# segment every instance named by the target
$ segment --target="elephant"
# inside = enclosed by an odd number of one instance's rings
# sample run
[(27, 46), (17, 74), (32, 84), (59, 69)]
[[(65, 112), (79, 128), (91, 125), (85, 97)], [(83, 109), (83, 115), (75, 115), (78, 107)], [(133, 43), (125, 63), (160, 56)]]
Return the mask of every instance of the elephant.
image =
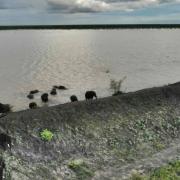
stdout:
[(39, 92), (39, 90), (35, 89), (37, 90), (33, 90), (28, 93), (30, 94), (35, 94)]
[(27, 98), (32, 99), (34, 99), (34, 95), (33, 94), (29, 94), (28, 93)]
[(61, 85), (59, 86), (55, 86), (57, 85), (54, 86), (52, 87), (60, 90), (67, 90), (67, 88), (66, 87)]
[(50, 93), (52, 95), (57, 95), (57, 92), (55, 88), (53, 88)]
[(1, 133), (0, 136), (0, 146), (5, 150), (8, 148), (12, 149), (11, 148), (11, 137), (3, 133)]
[(8, 104), (4, 104), (0, 103), (0, 113), (6, 113), (11, 112), (11, 106)]
[(37, 104), (35, 102), (31, 102), (30, 104), (29, 102), (29, 108), (32, 109), (36, 109), (37, 108)]
[(41, 98), (42, 102), (46, 102), (44, 103), (48, 102), (48, 93), (45, 93), (41, 95)]
[(79, 101), (78, 100), (78, 99), (76, 95), (72, 95), (70, 98), (71, 102)]
[(85, 94), (85, 96), (86, 100), (91, 99), (93, 99), (95, 97), (97, 100), (97, 96), (95, 91), (87, 91)]

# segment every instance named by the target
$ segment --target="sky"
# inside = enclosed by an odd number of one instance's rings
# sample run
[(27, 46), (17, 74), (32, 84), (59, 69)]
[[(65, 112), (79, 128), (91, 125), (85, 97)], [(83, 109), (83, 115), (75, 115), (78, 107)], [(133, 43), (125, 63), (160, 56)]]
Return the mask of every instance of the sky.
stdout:
[(73, 24), (133, 24), (162, 23), (166, 24), (173, 23), (180, 23), (180, 0), (0, 0), (0, 25), (50, 25)]

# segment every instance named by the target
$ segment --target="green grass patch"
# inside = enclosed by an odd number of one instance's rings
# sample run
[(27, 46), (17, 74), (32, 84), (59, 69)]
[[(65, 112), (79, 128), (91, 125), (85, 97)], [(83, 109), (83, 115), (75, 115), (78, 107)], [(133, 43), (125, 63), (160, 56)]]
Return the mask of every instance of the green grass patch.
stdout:
[(166, 166), (158, 169), (153, 172), (150, 176), (150, 179), (155, 180), (180, 180), (180, 161), (174, 161), (176, 162), (168, 163), (170, 164)]
[(169, 163), (168, 165), (157, 169), (152, 172), (149, 173), (149, 175), (142, 175), (137, 172), (137, 173), (132, 174), (131, 178), (129, 179), (132, 180), (180, 180), (180, 162), (178, 159), (177, 161)]
[(42, 140), (47, 141), (51, 141), (53, 137), (53, 133), (47, 129), (44, 129), (41, 133), (40, 131), (40, 136)]
[(78, 180), (80, 180), (91, 179), (91, 178), (94, 174), (94, 173), (86, 163), (81, 159), (75, 159), (77, 160), (73, 160), (68, 163), (68, 167), (75, 172)]

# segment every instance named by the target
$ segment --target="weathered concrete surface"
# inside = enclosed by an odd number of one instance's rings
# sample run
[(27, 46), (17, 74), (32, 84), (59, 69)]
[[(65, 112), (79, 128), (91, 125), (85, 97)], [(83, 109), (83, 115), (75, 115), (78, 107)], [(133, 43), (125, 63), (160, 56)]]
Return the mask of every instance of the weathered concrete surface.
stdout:
[[(4, 175), (6, 179), (21, 180), (29, 180), (33, 178), (34, 180), (89, 179), (122, 179), (126, 173), (128, 174), (138, 161), (138, 166), (145, 164), (143, 159), (154, 158), (155, 154), (162, 151), (163, 154), (164, 149), (170, 148), (170, 143), (176, 143), (179, 147), (180, 123), (180, 83), (176, 83), (168, 86), (143, 90), (137, 92), (124, 94), (119, 96), (106, 98), (90, 101), (85, 101), (65, 104), (53, 107), (45, 107), (33, 110), (12, 113), (7, 116), (0, 118), (0, 133), (8, 133), (12, 138), (13, 144), (11, 150), (1, 150), (0, 154), (5, 163)], [(42, 141), (39, 135), (40, 130), (48, 128), (54, 135), (52, 141), (48, 142)], [(74, 160), (79, 160), (84, 162), (72, 169), (69, 165)], [(178, 157), (180, 152), (172, 150), (172, 159)], [(143, 171), (149, 170), (145, 165)], [(157, 167), (155, 162), (154, 167)]]

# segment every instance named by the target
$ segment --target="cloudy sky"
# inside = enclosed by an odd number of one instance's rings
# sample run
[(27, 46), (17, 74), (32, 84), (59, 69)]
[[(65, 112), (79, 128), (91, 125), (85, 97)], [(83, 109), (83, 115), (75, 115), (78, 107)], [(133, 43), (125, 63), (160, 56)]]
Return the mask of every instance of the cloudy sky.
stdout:
[(0, 0), (0, 25), (10, 25), (33, 24), (97, 24), (136, 23), (180, 23), (180, 0)]

